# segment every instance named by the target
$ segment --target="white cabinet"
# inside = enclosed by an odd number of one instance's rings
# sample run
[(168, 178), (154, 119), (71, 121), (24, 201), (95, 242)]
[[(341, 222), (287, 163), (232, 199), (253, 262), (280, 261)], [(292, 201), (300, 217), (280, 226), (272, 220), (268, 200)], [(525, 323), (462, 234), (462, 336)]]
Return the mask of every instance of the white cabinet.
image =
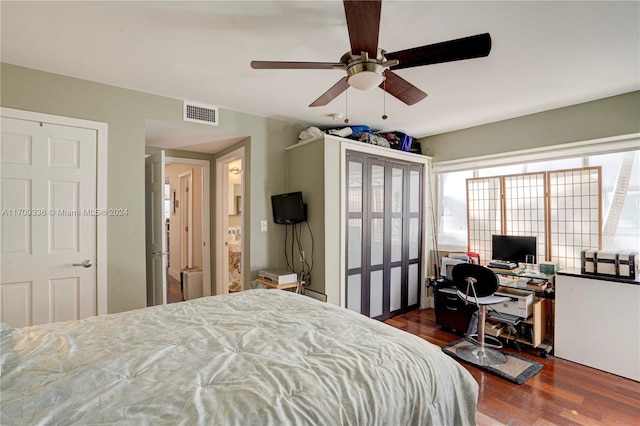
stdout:
[(204, 296), (203, 295), (203, 274), (202, 270), (192, 270), (185, 269), (181, 273), (184, 300), (190, 300)]
[[(428, 216), (430, 157), (390, 149), (329, 135), (328, 134), (288, 147), (288, 191), (302, 191), (308, 214), (308, 222), (314, 237), (314, 253), (311, 289), (325, 293), (328, 302), (359, 311), (363, 309), (367, 315), (383, 317), (404, 307), (420, 304), (419, 294), (427, 273), (427, 257), (431, 227)], [(349, 189), (358, 184), (373, 190), (363, 201), (361, 215), (348, 207), (348, 199), (358, 192)], [(363, 236), (359, 247), (354, 236), (357, 230), (379, 231), (376, 238)], [(355, 281), (360, 281), (356, 270), (360, 266), (368, 275), (365, 287), (358, 287)], [(380, 291), (372, 292), (371, 285), (377, 286)], [(305, 252), (310, 254), (310, 247), (304, 247)], [(358, 183), (358, 169), (362, 179)], [(361, 263), (370, 261), (368, 266)]]
[(554, 340), (555, 356), (635, 380), (640, 382), (640, 283), (631, 284), (575, 275), (566, 275), (561, 272), (556, 276), (555, 336)]

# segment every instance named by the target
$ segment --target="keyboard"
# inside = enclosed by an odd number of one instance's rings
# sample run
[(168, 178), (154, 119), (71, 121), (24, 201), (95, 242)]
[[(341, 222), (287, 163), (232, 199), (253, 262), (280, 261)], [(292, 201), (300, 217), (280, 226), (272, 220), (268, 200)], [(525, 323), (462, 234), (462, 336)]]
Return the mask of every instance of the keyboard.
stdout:
[(499, 260), (491, 260), (488, 265), (488, 267), (492, 268), (503, 269), (509, 269), (509, 270), (518, 268), (518, 266), (516, 263), (507, 261)]
[(488, 317), (493, 320), (505, 323), (514, 325), (520, 322), (521, 318), (517, 316), (509, 314), (499, 312), (495, 311), (489, 311), (488, 313)]

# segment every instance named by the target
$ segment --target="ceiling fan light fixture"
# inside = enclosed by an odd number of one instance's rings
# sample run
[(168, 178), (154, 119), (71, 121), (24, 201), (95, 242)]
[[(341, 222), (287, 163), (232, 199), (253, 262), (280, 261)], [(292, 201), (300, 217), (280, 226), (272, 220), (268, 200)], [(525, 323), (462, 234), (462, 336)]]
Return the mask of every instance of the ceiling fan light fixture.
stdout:
[(337, 63), (325, 62), (254, 61), (250, 65), (255, 69), (335, 69), (346, 70), (347, 74), (308, 106), (311, 107), (325, 106), (351, 87), (362, 91), (372, 89), (384, 82), (383, 90), (409, 106), (413, 105), (427, 97), (427, 94), (395, 73), (399, 69), (415, 67), (485, 57), (490, 53), (492, 43), (490, 33), (485, 33), (392, 52), (388, 52), (378, 46), (382, 0), (369, 1), (343, 0), (345, 14), (351, 49), (345, 53)]
[(379, 86), (384, 80), (384, 76), (376, 72), (372, 71), (362, 71), (353, 75), (348, 78), (348, 82), (350, 86), (358, 90), (367, 91)]
[[(373, 60), (362, 61), (358, 60), (351, 63), (347, 70), (348, 78), (347, 83), (355, 89), (363, 91), (368, 91), (380, 85), (384, 80), (383, 72), (386, 70), (382, 65)], [(366, 54), (364, 51), (363, 54), (366, 60)]]

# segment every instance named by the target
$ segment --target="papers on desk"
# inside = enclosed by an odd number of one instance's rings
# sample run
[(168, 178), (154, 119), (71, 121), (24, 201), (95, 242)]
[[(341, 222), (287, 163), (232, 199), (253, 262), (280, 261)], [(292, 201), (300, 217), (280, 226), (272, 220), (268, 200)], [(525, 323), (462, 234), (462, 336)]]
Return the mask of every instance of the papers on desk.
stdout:
[(526, 284), (526, 288), (533, 290), (539, 291), (543, 291), (547, 289), (548, 285), (548, 282), (542, 279), (531, 278)]
[(500, 273), (509, 274), (517, 274), (523, 271), (522, 270), (521, 268), (510, 269), (493, 267), (488, 265), (487, 267), (493, 271), (497, 274), (502, 274)]
[(544, 291), (547, 287), (547, 283), (545, 280), (526, 277), (509, 277), (499, 276), (500, 286), (538, 291)]
[(514, 277), (509, 277), (499, 276), (500, 284), (500, 286), (509, 287), (515, 287), (518, 280)]

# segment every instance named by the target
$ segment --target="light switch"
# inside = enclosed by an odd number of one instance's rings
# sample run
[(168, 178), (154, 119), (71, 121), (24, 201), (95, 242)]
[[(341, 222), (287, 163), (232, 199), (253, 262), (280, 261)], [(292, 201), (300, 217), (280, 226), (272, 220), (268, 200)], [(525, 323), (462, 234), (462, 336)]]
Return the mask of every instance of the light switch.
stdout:
[(261, 220), (261, 232), (267, 232), (267, 220)]

